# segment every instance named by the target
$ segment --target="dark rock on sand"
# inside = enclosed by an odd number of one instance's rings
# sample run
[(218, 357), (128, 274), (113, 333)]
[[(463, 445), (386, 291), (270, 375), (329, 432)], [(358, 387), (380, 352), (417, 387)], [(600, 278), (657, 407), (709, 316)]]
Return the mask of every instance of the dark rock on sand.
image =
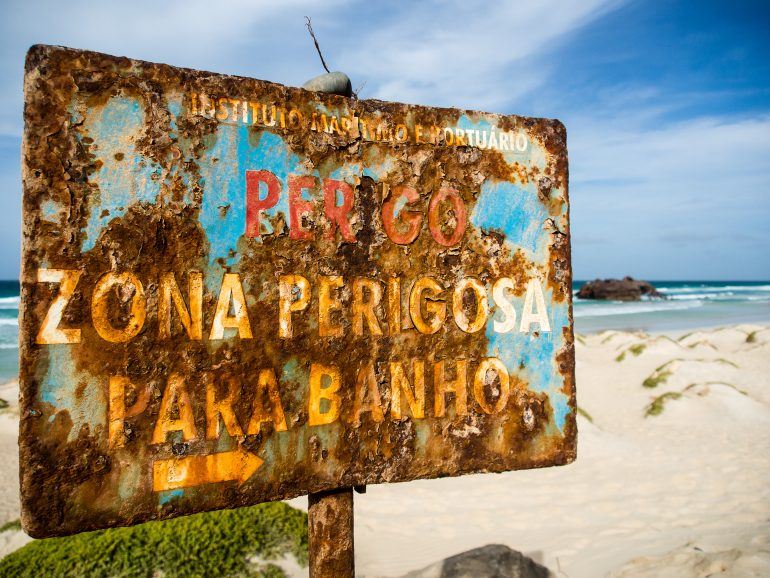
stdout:
[(634, 279), (630, 277), (626, 277), (622, 280), (616, 279), (595, 280), (587, 283), (579, 290), (577, 297), (583, 299), (615, 300), (624, 301), (639, 301), (644, 296), (655, 298), (666, 298), (663, 294), (659, 293), (653, 285), (648, 282)]
[(524, 555), (504, 545), (492, 544), (464, 552), (417, 571), (408, 573), (402, 578), (548, 578), (552, 575), (547, 568), (543, 567)]

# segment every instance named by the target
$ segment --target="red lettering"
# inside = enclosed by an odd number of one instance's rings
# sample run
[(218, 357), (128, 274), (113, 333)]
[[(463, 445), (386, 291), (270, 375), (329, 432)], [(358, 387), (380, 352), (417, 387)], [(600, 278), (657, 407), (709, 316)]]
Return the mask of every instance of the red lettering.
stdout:
[[(464, 234), (467, 222), (467, 213), (465, 205), (457, 190), (453, 189), (442, 189), (435, 193), (432, 197), (429, 204), (428, 217), (429, 228), (435, 241), (444, 246), (452, 246), (458, 243)], [(454, 211), (454, 215), (456, 222), (454, 225), (454, 230), (450, 236), (445, 235), (441, 227), (439, 211), (441, 202), (450, 202)]]
[(314, 202), (303, 199), (302, 194), (303, 190), (313, 190), (316, 186), (316, 178), (312, 176), (305, 176), (289, 175), (289, 199), (288, 197), (290, 220), (290, 238), (301, 240), (313, 240), (313, 232), (303, 227), (302, 220), (302, 216), (312, 213), (314, 206)]
[[(278, 202), (281, 188), (281, 184), (278, 178), (272, 173), (266, 170), (246, 170), (246, 237), (260, 237), (260, 219), (262, 210), (274, 207)], [(264, 183), (268, 189), (264, 199), (260, 199), (260, 183)]]
[[(401, 198), (405, 198), (408, 204), (412, 204), (419, 200), (419, 194), (414, 188), (403, 186), (404, 187), (395, 188), (389, 198), (382, 206), (382, 217), (385, 230), (389, 238), (395, 243), (403, 245), (412, 243), (417, 237), (420, 231), (422, 220), (422, 214), (417, 211), (409, 211), (402, 209), (396, 220), (395, 213), (396, 205)], [(406, 230), (402, 232), (403, 225), (406, 225)]]
[[(345, 241), (350, 242), (355, 242), (356, 240), (352, 232), (350, 222), (348, 216), (353, 209), (354, 201), (353, 191), (350, 185), (342, 181), (330, 179), (325, 179), (324, 184), (324, 196), (325, 214), (330, 223), (327, 233), (327, 238), (334, 239), (335, 223), (339, 227), (340, 233)], [(336, 204), (338, 191), (342, 193), (343, 200), (341, 205)]]

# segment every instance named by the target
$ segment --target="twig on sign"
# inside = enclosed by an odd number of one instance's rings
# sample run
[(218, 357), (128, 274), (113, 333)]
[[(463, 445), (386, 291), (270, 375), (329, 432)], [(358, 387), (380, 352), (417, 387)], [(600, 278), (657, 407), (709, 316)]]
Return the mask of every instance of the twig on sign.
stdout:
[(310, 17), (305, 16), (306, 22), (306, 26), (314, 42), (317, 51), (323, 66), (327, 73), (331, 73), (325, 61), (323, 56), (318, 42), (313, 30)]
[(364, 81), (357, 89), (353, 91), (353, 97), (357, 99), (359, 98), (359, 95), (362, 90), (366, 85), (368, 81)]

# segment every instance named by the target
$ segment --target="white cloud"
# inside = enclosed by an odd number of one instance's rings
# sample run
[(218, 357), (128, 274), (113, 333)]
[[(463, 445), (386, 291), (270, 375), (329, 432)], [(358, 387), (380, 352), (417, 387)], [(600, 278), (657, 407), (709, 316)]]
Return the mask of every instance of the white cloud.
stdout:
[[(762, 278), (770, 274), (770, 230), (766, 225), (770, 209), (770, 115), (733, 119), (705, 117), (665, 124), (650, 123), (651, 114), (641, 109), (637, 115), (611, 118), (585, 117), (574, 119), (568, 124), (568, 141), (570, 153), (572, 224), (576, 277), (631, 274), (662, 278), (680, 278), (698, 270), (702, 278)], [(592, 239), (598, 236), (607, 240), (602, 249), (584, 247), (583, 238)]]
[[(86, 0), (71, 0), (66, 2), (21, 0), (4, 3), (4, 17), (0, 22), (0, 134), (20, 134), (22, 87), (24, 55), (29, 46), (39, 43), (69, 46), (157, 62), (234, 74), (250, 75), (285, 82), (293, 81), (284, 71), (293, 67), (299, 74), (296, 78), (309, 78), (316, 62), (304, 25), (304, 13), (323, 15), (337, 9), (348, 0), (325, 0), (321, 4), (308, 0), (232, 0), (216, 2), (197, 0), (158, 2), (147, 0), (134, 0), (130, 2), (93, 2)], [(307, 50), (307, 56), (301, 59), (295, 58), (299, 46)]]
[(547, 55), (564, 37), (619, 4), (616, 0), (588, 0), (581, 2), (563, 2), (555, 0), (536, 2), (489, 2), (467, 1), (444, 2), (435, 1), (409, 4), (408, 14), (393, 14), (383, 22), (364, 24), (361, 50), (345, 52), (342, 60), (345, 69), (354, 71), (376, 83), (371, 95), (378, 98), (427, 104), (498, 110), (508, 106), (516, 99), (532, 91), (544, 82), (550, 71)]
[(296, 85), (322, 71), (304, 26), (304, 14), (312, 15), (322, 47), (332, 67), (348, 72), (356, 85), (367, 80), (366, 96), (419, 103), (502, 110), (523, 94), (530, 93), (545, 81), (550, 71), (545, 55), (564, 37), (618, 4), (620, 0), (588, 0), (578, 3), (550, 0), (539, 2), (486, 2), (472, 1), (378, 4), (355, 3), (350, 0), (291, 0), (280, 2), (265, 0), (234, 0), (215, 2), (200, 0), (157, 2), (145, 0), (118, 3), (77, 0), (66, 2), (39, 2), (24, 0), (5, 5), (6, 18), (0, 21), (0, 132), (20, 134), (20, 100), (24, 52), (33, 43), (57, 44), (214, 71), (254, 76)]

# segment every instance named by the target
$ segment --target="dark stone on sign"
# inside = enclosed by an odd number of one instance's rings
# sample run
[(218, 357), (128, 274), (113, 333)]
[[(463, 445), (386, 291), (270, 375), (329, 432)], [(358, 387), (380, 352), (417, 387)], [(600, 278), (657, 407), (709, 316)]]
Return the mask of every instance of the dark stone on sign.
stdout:
[(643, 296), (662, 299), (666, 297), (657, 291), (655, 287), (648, 282), (634, 279), (628, 276), (623, 279), (598, 279), (586, 283), (578, 292), (577, 297), (581, 299), (613, 300), (624, 301), (640, 301)]
[(307, 90), (339, 95), (348, 97), (352, 96), (352, 86), (350, 78), (344, 72), (334, 71), (336, 72), (326, 73), (313, 78), (301, 86)]
[(482, 547), (473, 549), (451, 557), (422, 569), (405, 574), (402, 578), (548, 578), (552, 575), (548, 569), (519, 552), (501, 544), (491, 544)]

